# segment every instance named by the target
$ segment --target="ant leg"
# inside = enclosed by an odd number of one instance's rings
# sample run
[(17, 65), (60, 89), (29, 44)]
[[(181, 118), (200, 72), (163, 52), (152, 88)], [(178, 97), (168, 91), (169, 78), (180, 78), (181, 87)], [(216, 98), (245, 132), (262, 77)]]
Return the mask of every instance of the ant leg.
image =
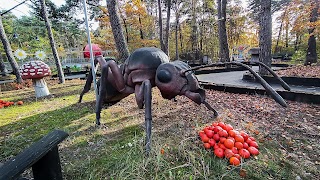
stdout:
[(204, 90), (200, 91), (196, 93), (197, 92), (186, 91), (184, 95), (196, 103), (200, 105), (202, 103), (210, 110), (214, 112), (214, 117), (217, 117), (218, 116), (218, 112), (208, 104), (205, 100)]
[(271, 96), (274, 100), (284, 107), (287, 107), (287, 105), (283, 98), (270, 86), (267, 82), (252, 69), (249, 66), (242, 63), (236, 62), (227, 62), (223, 63), (218, 63), (207, 65), (200, 66), (188, 69), (188, 70), (181, 72), (183, 73), (187, 73), (185, 72), (199, 69), (206, 67), (210, 67), (222, 65), (228, 65), (232, 64), (235, 65), (239, 65), (246, 68), (246, 69), (250, 71), (253, 75), (260, 83)]
[(265, 80), (252, 69), (248, 66), (242, 63), (233, 62), (232, 64), (240, 65), (244, 67), (250, 71), (253, 75), (260, 83), (271, 96), (274, 100), (284, 107), (287, 107), (287, 105), (283, 98), (268, 84)]
[(214, 112), (214, 118), (218, 116), (219, 115), (217, 111), (213, 108), (212, 108), (208, 102), (204, 101), (203, 104), (210, 110)]
[(136, 85), (136, 93), (137, 103), (139, 107), (139, 108), (143, 108), (143, 105), (145, 105), (145, 119), (146, 137), (146, 145), (145, 143), (146, 149), (146, 153), (148, 156), (151, 148), (151, 138), (152, 120), (152, 115), (151, 108), (152, 94), (151, 89), (152, 91), (152, 86), (150, 82), (150, 80), (144, 80), (141, 85)]
[(145, 145), (146, 149), (146, 153), (148, 156), (151, 148), (151, 139), (152, 119), (152, 115), (151, 108), (152, 94), (151, 89), (152, 91), (152, 86), (150, 82), (150, 80), (144, 80), (141, 85), (139, 84), (138, 83), (135, 87), (135, 95), (137, 104), (140, 109), (142, 109), (145, 104), (145, 118), (146, 138), (146, 143)]
[(137, 104), (140, 110), (141, 109), (142, 109), (144, 105), (144, 88), (143, 90), (144, 86), (142, 84), (140, 85), (141, 84), (136, 84), (135, 87), (135, 96)]
[(106, 95), (106, 88), (108, 73), (108, 64), (107, 64), (102, 67), (101, 72), (100, 84), (99, 93), (96, 102), (96, 124), (99, 125), (100, 125), (100, 121), (101, 115), (100, 115), (103, 103), (103, 100)]
[[(87, 77), (85, 85), (82, 92), (81, 91), (78, 103), (81, 103), (82, 101), (83, 95), (89, 91), (90, 90), (92, 81), (93, 81), (92, 68), (91, 68), (89, 72), (88, 77)], [(94, 64), (95, 68), (98, 62), (97, 59), (97, 56), (94, 61)]]
[[(115, 87), (118, 91), (119, 93), (130, 94), (134, 92), (133, 88), (130, 87), (126, 85), (125, 84), (124, 78), (119, 67), (118, 66), (115, 61), (111, 60), (104, 63), (102, 63), (100, 83), (99, 93), (98, 98), (96, 102), (96, 124), (99, 125), (100, 123), (100, 115), (104, 98), (106, 97), (107, 87), (108, 82), (115, 85)], [(108, 75), (109, 71), (109, 69), (112, 74), (113, 79), (109, 79)]]
[(291, 91), (291, 89), (287, 83), (280, 77), (269, 67), (263, 63), (261, 62), (256, 62), (254, 63), (262, 66), (270, 72), (276, 79), (280, 81), (280, 85), (285, 89), (289, 91)]

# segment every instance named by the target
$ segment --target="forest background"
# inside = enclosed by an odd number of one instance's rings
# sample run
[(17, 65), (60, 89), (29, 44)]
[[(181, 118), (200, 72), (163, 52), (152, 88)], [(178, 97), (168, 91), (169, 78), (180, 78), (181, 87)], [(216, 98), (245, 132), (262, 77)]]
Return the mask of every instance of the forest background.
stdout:
[[(217, 8), (215, 1), (207, 0), (192, 1), (186, 0), (173, 0), (171, 1), (160, 1), (163, 25), (162, 29), (169, 32), (164, 34), (164, 40), (168, 39), (168, 51), (172, 60), (176, 58), (176, 48), (179, 54), (198, 49), (204, 54), (208, 54), (215, 62), (219, 60), (219, 42)], [(281, 0), (272, 2), (272, 9), (274, 20), (273, 26), (272, 49), (272, 54), (288, 54), (293, 55), (293, 61), (300, 62), (304, 60), (307, 52), (310, 26), (315, 28), (313, 35), (319, 40), (319, 20), (310, 24), (310, 15), (313, 9), (312, 1), (296, 0)], [(139, 47), (152, 46), (160, 47), (159, 34), (159, 3), (155, 0), (118, 0), (118, 7), (125, 38), (130, 52)], [(83, 8), (81, 1), (77, 0), (66, 0), (64, 4), (58, 7), (52, 1), (47, 0), (46, 3), (60, 59), (81, 56), (82, 48), (88, 43), (84, 27)], [(41, 15), (40, 8), (37, 4), (36, 0), (32, 0), (26, 4), (31, 8), (30, 15), (17, 17), (13, 11), (4, 15), (2, 19), (4, 28), (10, 42), (13, 51), (20, 49), (26, 51), (32, 58), (37, 50), (44, 50), (50, 59), (51, 49), (45, 24)], [(237, 54), (239, 48), (244, 48), (245, 55), (250, 48), (259, 46), (259, 26), (257, 18), (259, 14), (257, 8), (258, 0), (241, 1), (237, 0), (226, 1), (226, 26), (230, 57)], [(103, 5), (105, 1), (94, 0), (88, 2), (90, 19), (99, 22), (98, 28), (91, 30), (92, 42), (100, 45), (102, 49), (106, 51), (106, 55), (118, 57), (110, 23), (107, 7)], [(2, 44), (0, 44), (0, 51), (4, 60), (6, 60)], [(317, 52), (319, 52), (319, 41), (317, 41)]]

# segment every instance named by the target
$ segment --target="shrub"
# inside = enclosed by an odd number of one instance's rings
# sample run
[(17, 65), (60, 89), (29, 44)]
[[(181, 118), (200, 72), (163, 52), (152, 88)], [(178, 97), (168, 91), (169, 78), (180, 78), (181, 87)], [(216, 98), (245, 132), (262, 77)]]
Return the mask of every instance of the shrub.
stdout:
[(291, 62), (295, 64), (302, 64), (304, 61), (306, 56), (306, 52), (301, 50), (299, 50), (295, 52), (292, 57), (292, 61)]

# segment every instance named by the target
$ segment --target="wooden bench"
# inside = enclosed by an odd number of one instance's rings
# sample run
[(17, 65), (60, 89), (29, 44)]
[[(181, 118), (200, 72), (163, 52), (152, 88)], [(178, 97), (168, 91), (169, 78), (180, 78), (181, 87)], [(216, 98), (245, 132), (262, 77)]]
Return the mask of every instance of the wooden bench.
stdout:
[(68, 135), (66, 132), (59, 130), (54, 130), (44, 137), (29, 147), (12, 159), (3, 164), (2, 167), (0, 164), (0, 180), (9, 180), (18, 178), (25, 170), (31, 167), (33, 172), (34, 180), (49, 180), (53, 179), (58, 180), (62, 179), (62, 175), (59, 155), (58, 150), (58, 144), (64, 140)]

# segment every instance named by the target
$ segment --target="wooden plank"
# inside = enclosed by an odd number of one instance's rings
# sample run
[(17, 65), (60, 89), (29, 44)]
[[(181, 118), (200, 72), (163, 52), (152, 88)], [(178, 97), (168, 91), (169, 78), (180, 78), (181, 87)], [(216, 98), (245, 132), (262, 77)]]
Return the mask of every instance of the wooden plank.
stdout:
[(32, 145), (14, 158), (5, 163), (1, 168), (0, 166), (0, 180), (8, 180), (16, 178), (27, 169), (29, 168), (44, 156), (66, 138), (69, 135), (65, 132), (60, 130), (55, 130), (50, 133)]

